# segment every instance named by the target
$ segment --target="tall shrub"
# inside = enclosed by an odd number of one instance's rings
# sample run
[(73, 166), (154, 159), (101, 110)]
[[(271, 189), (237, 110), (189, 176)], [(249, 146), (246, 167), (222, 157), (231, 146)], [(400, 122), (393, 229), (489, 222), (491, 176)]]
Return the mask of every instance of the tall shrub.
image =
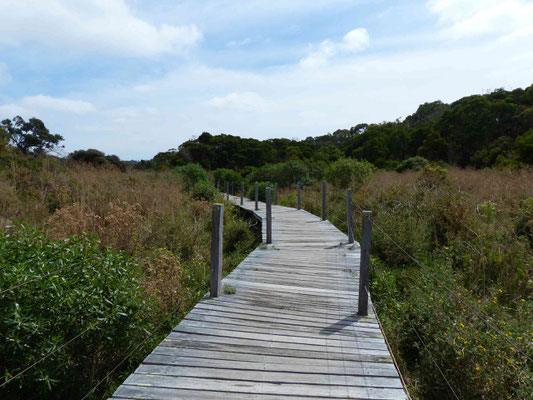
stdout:
[(359, 188), (369, 180), (375, 168), (372, 164), (364, 160), (360, 161), (352, 159), (344, 158), (333, 163), (326, 169), (325, 176), (326, 180), (331, 183), (340, 188), (345, 188), (352, 186), (355, 188)]
[(188, 191), (190, 191), (196, 183), (203, 181), (209, 181), (208, 176), (206, 172), (200, 164), (196, 163), (190, 163), (180, 167), (176, 168), (176, 172), (177, 172), (183, 177), (185, 189)]
[(140, 276), (137, 265), (124, 253), (101, 247), (101, 243), (91, 237), (83, 236), (57, 241), (50, 240), (37, 230), (19, 226), (8, 233), (0, 231), (0, 291), (28, 282), (32, 282), (1, 294), (0, 307), (0, 331), (4, 336), (0, 343), (1, 383), (34, 363), (38, 363), (4, 388), (1, 397), (12, 399), (51, 398), (54, 393), (68, 393), (70, 398), (80, 398), (100, 379), (124, 357), (134, 343), (139, 343), (151, 327), (145, 316), (151, 310), (138, 284)]

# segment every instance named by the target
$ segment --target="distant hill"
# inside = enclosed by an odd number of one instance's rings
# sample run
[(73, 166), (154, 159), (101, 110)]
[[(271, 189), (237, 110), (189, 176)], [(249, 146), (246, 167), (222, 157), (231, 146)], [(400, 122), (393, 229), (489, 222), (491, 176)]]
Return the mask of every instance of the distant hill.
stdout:
[(420, 156), (435, 161), (443, 161), (452, 165), (481, 167), (510, 166), (522, 163), (533, 163), (533, 84), (527, 88), (510, 91), (499, 89), (489, 94), (467, 96), (447, 105), (439, 101), (423, 104), (403, 121), (387, 122), (379, 124), (358, 124), (348, 129), (340, 129), (332, 133), (303, 140), (277, 139), (260, 140), (243, 138), (226, 134), (214, 135), (204, 131), (197, 139), (184, 142), (179, 148), (159, 153), (152, 160), (140, 162), (137, 166), (141, 168), (153, 168), (157, 169), (182, 165), (191, 162), (199, 163), (206, 169), (226, 168), (241, 171), (271, 163), (285, 162), (289, 160), (332, 161), (342, 157), (349, 157), (366, 160), (381, 168), (393, 168), (409, 157)]

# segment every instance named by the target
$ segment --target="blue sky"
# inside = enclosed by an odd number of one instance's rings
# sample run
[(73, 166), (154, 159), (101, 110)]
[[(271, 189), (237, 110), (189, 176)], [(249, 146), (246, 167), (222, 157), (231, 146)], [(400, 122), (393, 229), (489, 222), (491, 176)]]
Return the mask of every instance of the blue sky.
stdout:
[(41, 118), (52, 132), (65, 136), (65, 153), (82, 148), (96, 148), (124, 159), (149, 158), (205, 131), (265, 139), (275, 137), (303, 138), (350, 127), (362, 122), (371, 123), (405, 118), (423, 102), (437, 100), (450, 102), (468, 94), (481, 93), (501, 87), (509, 89), (533, 84), (533, 0), (428, 0), (424, 1), (346, 0), (249, 0), (245, 2), (229, 0), (83, 0), (0, 0), (0, 119), (20, 116)]

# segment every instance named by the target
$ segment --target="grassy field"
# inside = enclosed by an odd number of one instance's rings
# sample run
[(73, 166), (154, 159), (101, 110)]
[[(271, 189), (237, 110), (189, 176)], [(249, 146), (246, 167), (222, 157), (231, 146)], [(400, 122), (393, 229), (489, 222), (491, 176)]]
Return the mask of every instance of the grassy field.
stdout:
[[(102, 398), (129, 374), (148, 353), (208, 290), (211, 213), (211, 204), (188, 193), (179, 174), (172, 172), (121, 171), (76, 165), (66, 166), (54, 159), (43, 158), (34, 160), (14, 159), (0, 171), (0, 285), (2, 292), (0, 302), (2, 340), (0, 346), (2, 384), (23, 371), (26, 366), (36, 365), (0, 389), (0, 397), (7, 399), (83, 398), (98, 382), (102, 382), (88, 398)], [(257, 244), (257, 239), (247, 222), (239, 218), (234, 207), (227, 202), (224, 225), (224, 273), (230, 272)]]
[[(387, 335), (414, 399), (454, 399), (451, 386), (460, 399), (533, 399), (533, 346), (533, 170), (477, 170), (431, 167), (423, 171), (402, 173), (378, 171), (365, 183), (353, 188), (356, 241), (360, 234), (360, 208), (373, 211), (371, 291)], [(328, 219), (346, 232), (345, 191), (328, 185)], [(301, 207), (320, 216), (320, 185), (303, 188)], [(280, 192), (280, 204), (296, 206), (295, 187)]]

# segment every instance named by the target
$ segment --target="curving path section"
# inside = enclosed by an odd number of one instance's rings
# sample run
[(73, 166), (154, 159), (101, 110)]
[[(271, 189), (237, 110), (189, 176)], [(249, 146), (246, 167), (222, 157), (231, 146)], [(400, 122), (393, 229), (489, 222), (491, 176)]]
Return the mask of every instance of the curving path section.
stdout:
[[(193, 400), (222, 399), (256, 400), (373, 399), (408, 399), (377, 322), (371, 310), (368, 317), (356, 316), (358, 283), (359, 246), (346, 246), (347, 237), (332, 225), (305, 211), (273, 205), (273, 244), (256, 248), (221, 284), (235, 288), (235, 294), (225, 294), (215, 299), (205, 297), (125, 381), (114, 393), (112, 399), (188, 399)], [(245, 200), (244, 208), (253, 210), (254, 202)], [(259, 217), (264, 217), (265, 203), (260, 203)]]

